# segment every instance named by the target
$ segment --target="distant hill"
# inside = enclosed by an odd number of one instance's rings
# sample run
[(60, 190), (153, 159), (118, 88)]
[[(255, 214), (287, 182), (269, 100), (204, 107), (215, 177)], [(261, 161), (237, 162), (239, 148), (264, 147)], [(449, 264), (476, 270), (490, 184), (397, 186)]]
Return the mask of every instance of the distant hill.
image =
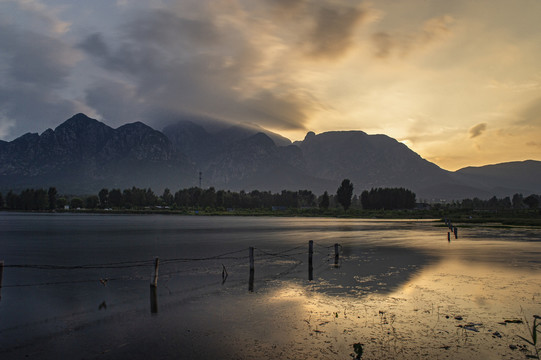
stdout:
[(467, 183), (478, 188), (485, 189), (489, 193), (498, 197), (505, 196), (514, 193), (521, 193), (525, 195), (533, 194), (541, 194), (541, 161), (528, 160), (519, 162), (509, 162), (478, 167), (466, 167), (455, 172), (455, 178), (464, 183)]
[(150, 187), (159, 194), (166, 186), (172, 190), (199, 185), (198, 172), (203, 172), (202, 187), (250, 191), (255, 189), (272, 191), (309, 189), (319, 194), (326, 190), (334, 194), (342, 179), (348, 178), (353, 182), (357, 195), (363, 190), (378, 187), (404, 187), (415, 191), (418, 200), (448, 200), (472, 197), (510, 196), (517, 192), (527, 195), (541, 192), (536, 180), (541, 174), (541, 162), (533, 161), (500, 164), (449, 172), (424, 159), (403, 144), (385, 135), (369, 135), (361, 131), (328, 132), (320, 134), (309, 132), (303, 141), (293, 143), (279, 135), (253, 125), (231, 125), (208, 120), (202, 123), (185, 119), (168, 125), (160, 132), (140, 122), (128, 124), (115, 129), (83, 114), (77, 114), (54, 129), (49, 129), (40, 135), (28, 133), (10, 142), (0, 141), (0, 191), (53, 186), (63, 193), (82, 194), (96, 193), (102, 188)]

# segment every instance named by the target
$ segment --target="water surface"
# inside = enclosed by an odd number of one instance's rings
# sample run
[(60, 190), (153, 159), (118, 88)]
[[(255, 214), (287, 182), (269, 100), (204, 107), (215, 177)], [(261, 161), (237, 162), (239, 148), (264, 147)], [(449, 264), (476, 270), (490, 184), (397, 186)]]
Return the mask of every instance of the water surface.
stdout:
[[(393, 358), (523, 358), (531, 351), (517, 335), (528, 336), (526, 324), (504, 322), (513, 319), (531, 319), (533, 314), (541, 314), (541, 236), (538, 230), (529, 228), (497, 229), (485, 227), (459, 228), (458, 239), (447, 240), (447, 229), (433, 221), (406, 221), (306, 218), (224, 217), (197, 217), (154, 215), (112, 215), (0, 213), (0, 259), (5, 262), (0, 304), (0, 356), (4, 359), (109, 358), (113, 359), (178, 358), (241, 358), (350, 359), (354, 343), (363, 343), (364, 359)], [(158, 288), (151, 292), (155, 256), (160, 258)], [(250, 285), (249, 247), (254, 247), (255, 265), (253, 281)], [(308, 260), (308, 240), (315, 241), (311, 273)], [(336, 262), (334, 244), (339, 244), (339, 257)]]

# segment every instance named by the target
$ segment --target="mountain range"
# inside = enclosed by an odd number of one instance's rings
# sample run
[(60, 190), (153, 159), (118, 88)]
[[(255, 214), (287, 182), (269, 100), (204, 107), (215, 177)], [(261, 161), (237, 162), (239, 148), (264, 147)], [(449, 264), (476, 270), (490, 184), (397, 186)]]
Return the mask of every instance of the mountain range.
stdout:
[(447, 171), (424, 159), (405, 145), (386, 135), (369, 135), (361, 131), (336, 131), (316, 134), (310, 131), (302, 141), (293, 142), (256, 125), (232, 125), (210, 120), (203, 123), (184, 119), (166, 126), (161, 132), (140, 122), (130, 123), (114, 129), (83, 114), (77, 114), (54, 129), (49, 129), (41, 134), (28, 133), (10, 142), (0, 141), (0, 191), (55, 186), (59, 192), (66, 194), (95, 194), (102, 188), (151, 188), (159, 194), (165, 187), (174, 190), (199, 185), (201, 173), (201, 186), (238, 191), (265, 190), (274, 191), (308, 189), (319, 195), (326, 190), (334, 194), (342, 179), (349, 178), (355, 186), (355, 193), (377, 187), (403, 187), (413, 190), (419, 199), (430, 201), (449, 200), (476, 197), (482, 198), (511, 196), (515, 193), (530, 194), (541, 194), (541, 162), (532, 160), (477, 167), (469, 167), (453, 172)]

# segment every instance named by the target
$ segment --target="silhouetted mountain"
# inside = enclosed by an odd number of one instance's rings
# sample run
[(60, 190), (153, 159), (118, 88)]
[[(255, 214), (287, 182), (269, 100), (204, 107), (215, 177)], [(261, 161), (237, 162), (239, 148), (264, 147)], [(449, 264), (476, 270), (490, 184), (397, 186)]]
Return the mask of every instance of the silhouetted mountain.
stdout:
[(453, 178), (451, 173), (424, 159), (403, 144), (385, 135), (368, 135), (361, 131), (342, 131), (338, 132), (328, 132), (316, 135), (312, 132), (308, 133), (303, 141), (294, 143), (302, 149), (308, 172), (315, 177), (337, 182), (348, 177), (354, 184), (357, 190), (369, 189), (379, 187), (403, 187), (413, 190), (421, 198), (425, 199), (454, 198), (461, 198), (470, 196), (475, 193), (479, 194), (480, 189), (474, 189), (458, 182)]
[(220, 139), (216, 136), (208, 132), (201, 126), (190, 121), (186, 120), (166, 126), (163, 130), (163, 132), (179, 152), (187, 156), (189, 160), (196, 164), (207, 161), (222, 150), (223, 145)]
[(83, 114), (77, 114), (53, 130), (48, 128), (41, 136), (37, 134), (26, 134), (2, 147), (0, 154), (0, 186), (5, 189), (22, 189), (28, 187), (55, 186), (65, 192), (82, 193), (90, 193), (98, 191), (102, 187), (161, 187), (165, 184), (176, 187), (189, 184), (182, 181), (187, 178), (186, 173), (196, 173), (174, 148), (165, 135), (139, 122), (125, 125), (117, 129), (113, 129), (106, 125)]
[(499, 197), (506, 196), (515, 193), (521, 193), (525, 195), (533, 194), (541, 194), (541, 161), (528, 160), (520, 162), (510, 162), (478, 167), (467, 167), (456, 171), (455, 175), (458, 180), (464, 182), (471, 184), (477, 188), (486, 189), (488, 193)]
[(326, 190), (333, 194), (342, 180), (347, 177), (354, 183), (356, 193), (376, 187), (403, 187), (413, 190), (417, 195), (417, 199), (446, 200), (474, 197), (509, 196), (519, 191), (524, 194), (541, 193), (537, 180), (541, 174), (541, 162), (531, 161), (461, 169), (453, 174), (424, 159), (401, 143), (385, 135), (369, 135), (361, 131), (328, 132), (317, 135), (310, 131), (303, 140), (293, 143), (278, 135), (255, 126), (233, 126), (218, 122), (215, 131), (210, 127), (217, 121), (208, 118), (204, 125), (186, 119), (170, 125), (160, 132), (140, 122), (128, 124), (114, 129), (83, 114), (77, 114), (53, 130), (49, 129), (40, 135), (28, 133), (10, 142), (0, 141), (0, 191), (53, 186), (63, 193), (85, 194), (95, 193), (102, 188), (150, 187), (159, 194), (166, 186), (173, 190), (198, 185), (198, 171), (203, 173), (202, 187), (249, 191), (255, 189), (272, 191), (309, 189), (318, 194)]
[(304, 167), (304, 162), (301, 150), (295, 146), (278, 147), (268, 135), (262, 133), (258, 133), (247, 138), (233, 142), (225, 147), (223, 151), (204, 167), (207, 181), (217, 187), (235, 190), (250, 189), (268, 190), (276, 192), (286, 189), (302, 189), (321, 188), (325, 185), (332, 185), (323, 180), (315, 178), (307, 174)]

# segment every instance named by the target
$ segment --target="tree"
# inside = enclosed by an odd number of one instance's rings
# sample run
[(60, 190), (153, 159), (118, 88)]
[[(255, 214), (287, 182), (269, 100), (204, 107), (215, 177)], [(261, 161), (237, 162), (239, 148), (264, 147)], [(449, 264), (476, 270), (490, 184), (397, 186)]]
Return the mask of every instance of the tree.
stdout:
[(56, 209), (57, 205), (57, 189), (54, 187), (49, 187), (48, 192), (48, 197), (49, 209), (52, 210)]
[(351, 204), (351, 202), (353, 191), (353, 185), (350, 181), (349, 179), (344, 179), (341, 184), (337, 191), (337, 199), (339, 203), (343, 206), (344, 210), (346, 210), (347, 211)]
[(298, 206), (302, 208), (305, 207), (313, 207), (316, 203), (316, 198), (312, 191), (308, 190), (299, 190), (298, 193)]
[(68, 203), (67, 204), (67, 199), (63, 197), (57, 199), (57, 207), (62, 209), (66, 208), (65, 207)]
[(539, 207), (539, 197), (533, 194), (523, 199), (524, 204), (525, 204), (531, 209), (535, 209)]
[(522, 194), (516, 193), (515, 195), (514, 193), (512, 200), (513, 208), (515, 209), (519, 209), (523, 208), (523, 196)]
[(174, 197), (171, 193), (169, 188), (165, 188), (161, 197), (162, 201), (163, 201), (164, 205), (168, 206), (172, 206), (174, 202)]
[(325, 210), (327, 210), (329, 207), (330, 201), (329, 196), (327, 191), (325, 191), (319, 200), (319, 207)]
[(402, 188), (376, 188), (369, 191), (363, 191), (361, 195), (361, 202), (363, 209), (411, 209), (415, 207), (416, 201), (416, 195), (412, 191)]
[(83, 207), (83, 200), (77, 197), (75, 197), (71, 199), (70, 204), (70, 208), (73, 209), (78, 209)]
[(104, 188), (100, 190), (98, 194), (99, 200), (99, 202), (102, 208), (106, 208), (108, 206), (109, 202), (109, 193), (108, 189)]
[(17, 206), (20, 200), (19, 201), (19, 196), (12, 191), (11, 190), (7, 193), (5, 202), (8, 209), (13, 210), (17, 209)]
[(112, 189), (109, 193), (109, 198), (108, 200), (111, 207), (114, 207), (119, 208), (122, 204), (122, 199), (123, 201), (122, 195), (122, 191), (121, 193), (120, 189)]
[(90, 195), (92, 196), (88, 196), (85, 200), (85, 207), (88, 209), (93, 209), (97, 208), (99, 203), (99, 199), (98, 196), (94, 195)]

